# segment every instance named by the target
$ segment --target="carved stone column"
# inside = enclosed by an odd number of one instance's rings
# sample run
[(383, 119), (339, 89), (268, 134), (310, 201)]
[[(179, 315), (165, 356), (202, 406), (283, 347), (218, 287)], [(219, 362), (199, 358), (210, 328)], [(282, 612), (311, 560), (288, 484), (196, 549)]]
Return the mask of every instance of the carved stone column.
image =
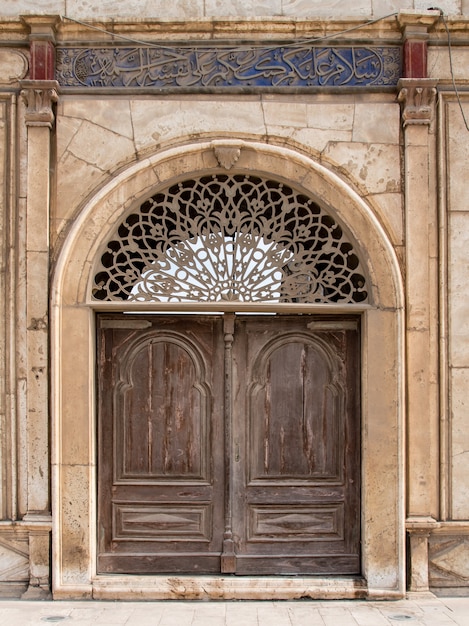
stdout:
[(27, 81), (21, 82), (21, 94), (26, 104), (24, 119), (27, 127), (26, 262), (26, 316), (27, 322), (26, 335), (27, 371), (26, 375), (27, 401), (26, 427), (27, 439), (27, 513), (22, 520), (32, 527), (29, 535), (30, 583), (28, 597), (35, 597), (49, 591), (49, 572), (50, 528), (51, 522), (49, 484), (50, 477), (49, 424), (49, 357), (48, 313), (49, 303), (49, 217), (50, 195), (50, 131), (54, 122), (53, 105), (57, 98), (57, 83), (53, 81)]
[(407, 393), (407, 514), (410, 537), (411, 580), (408, 587), (414, 591), (428, 591), (428, 531), (416, 531), (415, 523), (439, 516), (439, 451), (438, 442), (439, 424), (438, 377), (438, 239), (436, 169), (436, 141), (433, 129), (436, 103), (436, 81), (417, 75), (426, 73), (426, 50), (414, 43), (408, 48), (407, 73), (411, 77), (400, 80), (398, 99), (401, 105), (404, 134), (405, 223), (406, 253), (406, 345)]
[(26, 225), (26, 326), (25, 330), (26, 350), (26, 383), (27, 395), (25, 420), (27, 472), (27, 511), (23, 518), (23, 522), (29, 530), (29, 563), (30, 579), (27, 597), (41, 597), (49, 593), (50, 573), (50, 537), (51, 527), (50, 492), (49, 407), (49, 246), (50, 176), (51, 166), (51, 132), (54, 122), (54, 105), (58, 97), (58, 83), (52, 79), (54, 74), (54, 27), (58, 17), (43, 16), (23, 18), (30, 27), (31, 78), (20, 82), (22, 99), (25, 104), (24, 119), (27, 129)]
[(398, 99), (401, 104), (405, 146), (404, 165), (405, 193), (406, 281), (406, 356), (407, 380), (407, 434), (408, 454), (407, 515), (413, 518), (433, 516), (437, 518), (439, 509), (438, 498), (439, 455), (438, 440), (439, 425), (438, 396), (438, 247), (436, 169), (436, 142), (433, 129), (436, 101), (436, 81), (428, 79), (401, 79)]

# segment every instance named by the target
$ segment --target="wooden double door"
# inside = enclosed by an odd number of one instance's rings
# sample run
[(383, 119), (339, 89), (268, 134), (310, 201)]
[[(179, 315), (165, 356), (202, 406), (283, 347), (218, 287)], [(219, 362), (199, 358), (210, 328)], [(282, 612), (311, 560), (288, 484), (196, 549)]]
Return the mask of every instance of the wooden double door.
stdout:
[(360, 517), (359, 330), (356, 318), (297, 315), (100, 315), (97, 320), (98, 364), (98, 571), (102, 573), (218, 573), (246, 575), (325, 575), (360, 573)]

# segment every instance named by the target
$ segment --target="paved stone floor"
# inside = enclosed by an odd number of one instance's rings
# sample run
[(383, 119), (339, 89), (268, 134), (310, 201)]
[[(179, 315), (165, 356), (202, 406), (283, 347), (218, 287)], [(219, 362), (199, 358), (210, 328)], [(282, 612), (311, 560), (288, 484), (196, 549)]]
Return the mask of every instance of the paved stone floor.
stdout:
[(98, 626), (385, 626), (402, 624), (432, 626), (469, 626), (469, 597), (438, 598), (434, 597), (414, 598), (405, 600), (385, 602), (367, 601), (272, 601), (254, 602), (248, 601), (226, 602), (168, 602), (54, 601), (0, 600), (0, 626), (42, 626), (53, 623), (65, 625)]

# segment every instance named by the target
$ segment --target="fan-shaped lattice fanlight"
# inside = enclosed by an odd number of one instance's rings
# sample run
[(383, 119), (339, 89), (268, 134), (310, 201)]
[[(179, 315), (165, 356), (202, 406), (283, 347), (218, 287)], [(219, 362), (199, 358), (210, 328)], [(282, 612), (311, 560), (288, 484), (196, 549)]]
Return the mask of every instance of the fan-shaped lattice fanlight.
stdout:
[(153, 196), (123, 220), (107, 244), (94, 277), (93, 298), (100, 300), (114, 300), (168, 302), (212, 302), (226, 300), (253, 302), (354, 303), (367, 301), (364, 273), (351, 244), (336, 221), (311, 199), (280, 182), (241, 174), (218, 174), (182, 181)]

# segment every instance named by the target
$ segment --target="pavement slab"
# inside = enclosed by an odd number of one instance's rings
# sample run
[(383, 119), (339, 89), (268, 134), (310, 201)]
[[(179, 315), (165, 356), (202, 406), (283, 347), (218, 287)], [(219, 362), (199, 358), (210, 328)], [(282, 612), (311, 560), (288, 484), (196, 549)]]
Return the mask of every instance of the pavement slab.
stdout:
[(163, 601), (122, 602), (96, 601), (48, 601), (0, 600), (0, 626), (45, 626), (49, 624), (60, 624), (64, 626), (270, 626), (399, 626), (404, 623), (413, 626), (469, 626), (469, 597), (436, 598), (426, 594), (420, 599), (414, 597), (404, 600), (382, 602), (361, 600), (335, 601), (304, 600), (298, 601), (233, 601), (229, 602)]

